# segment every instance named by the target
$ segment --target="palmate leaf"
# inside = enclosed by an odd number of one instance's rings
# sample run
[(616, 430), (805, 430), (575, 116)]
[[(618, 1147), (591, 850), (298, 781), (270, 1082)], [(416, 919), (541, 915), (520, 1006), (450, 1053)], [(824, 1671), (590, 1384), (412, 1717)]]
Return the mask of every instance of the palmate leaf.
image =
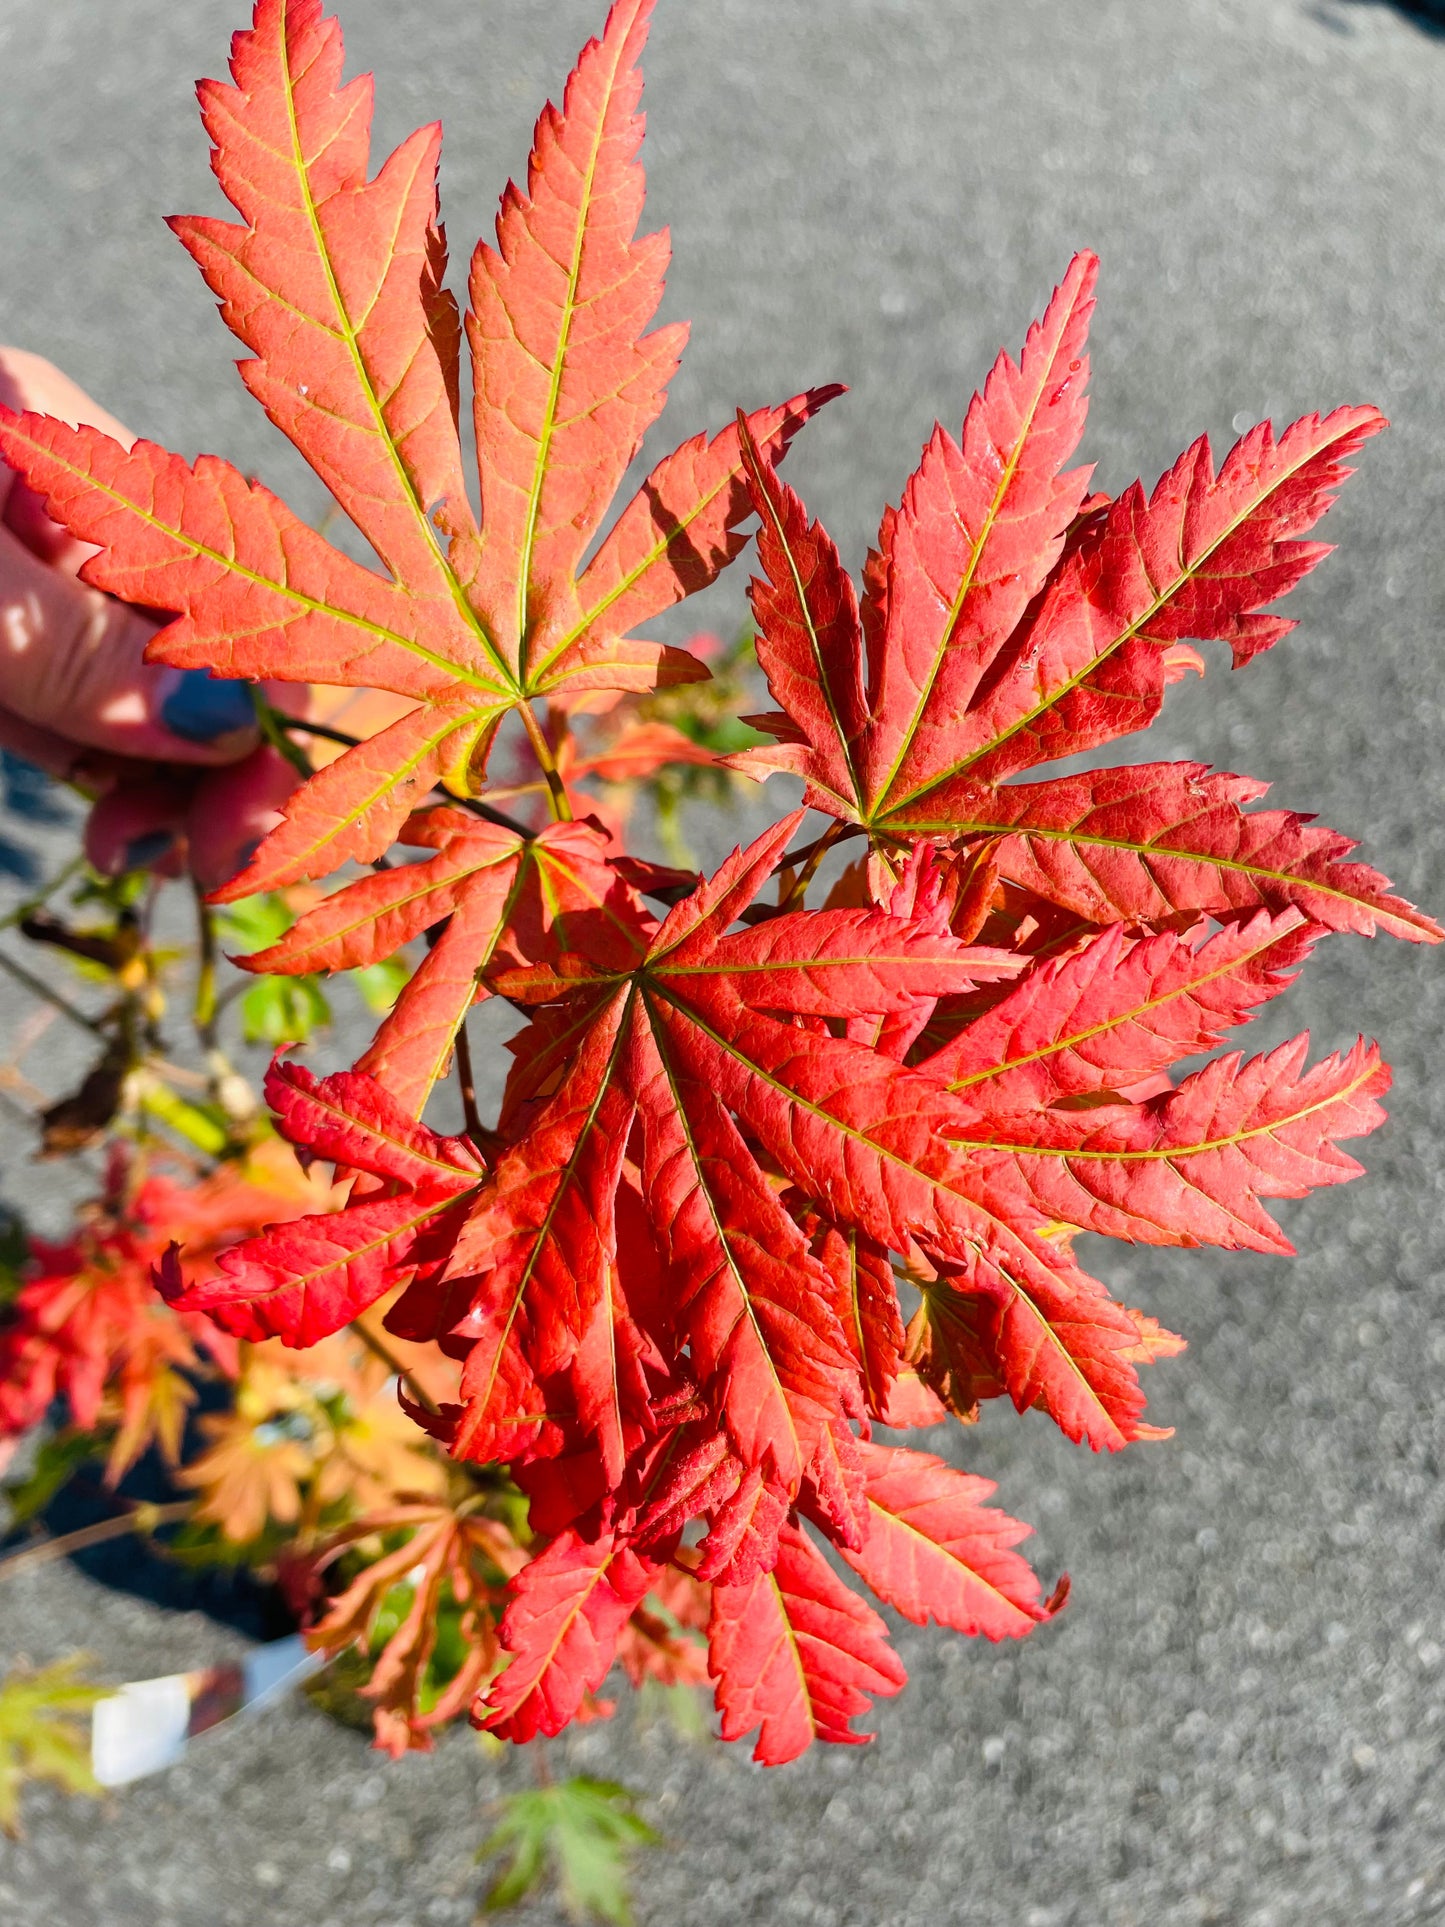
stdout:
[(99, 1795), (101, 1790), (91, 1770), (89, 1716), (97, 1701), (107, 1696), (108, 1689), (83, 1678), (84, 1659), (75, 1656), (35, 1670), (20, 1663), (0, 1681), (0, 1832), (15, 1838), (20, 1835), (20, 1795), (26, 1781), (46, 1781), (72, 1794)]
[(1074, 262), (1016, 365), (1003, 356), (969, 410), (961, 447), (938, 428), (897, 510), (886, 513), (862, 612), (834, 546), (760, 452), (746, 449), (764, 576), (753, 585), (759, 658), (782, 714), (760, 719), (779, 742), (728, 759), (755, 776), (781, 769), (804, 777), (809, 804), (866, 831), (885, 862), (919, 836), (987, 849), (1002, 875), (1094, 922), (1162, 920), (1176, 913), (1298, 906), (1322, 925), (1438, 942), (1439, 927), (1388, 893), (1385, 880), (1364, 866), (1340, 863), (1352, 843), (1291, 813), (1244, 813), (1263, 786), (1187, 764), (1115, 770), (1000, 789), (1023, 770), (1098, 747), (1154, 721), (1167, 683), (1181, 670), (1184, 639), (1228, 641), (1237, 667), (1279, 640), (1294, 624), (1260, 611), (1295, 585), (1329, 550), (1300, 539), (1329, 507), (1360, 445), (1385, 425), (1379, 411), (1363, 406), (1300, 419), (1276, 439), (1268, 423), (1249, 430), (1215, 474), (1207, 441), (1196, 442), (1147, 497), (1138, 483), (1067, 530), (1083, 506), (1088, 471), (1060, 472), (1084, 425), (1084, 339), (1095, 267), (1087, 255)]
[(343, 888), (302, 917), (278, 943), (240, 960), (248, 970), (296, 975), (372, 966), (428, 930), (440, 933), (429, 954), (403, 991), (357, 1068), (375, 1076), (405, 1108), (419, 1115), (449, 1059), (457, 1030), (474, 1000), (489, 994), (483, 978), (488, 970), (555, 958), (582, 945), (602, 959), (629, 962), (641, 954), (654, 923), (608, 858), (605, 839), (582, 823), (553, 824), (532, 839), (494, 826), (454, 808), (441, 807), (416, 814), (400, 832), (405, 844), (438, 852), (433, 858), (379, 872)]
[(627, 1891), (631, 1856), (641, 1847), (660, 1844), (660, 1836), (635, 1812), (636, 1796), (617, 1783), (576, 1776), (557, 1783), (504, 1797), (498, 1825), (478, 1851), (478, 1861), (499, 1854), (510, 1858), (488, 1893), (485, 1904), (488, 1912), (511, 1908), (536, 1889), (549, 1872), (554, 1873), (563, 1905), (571, 1920), (597, 1919), (628, 1927), (633, 1918)]
[(841, 1581), (799, 1526), (783, 1527), (776, 1566), (741, 1585), (714, 1584), (708, 1633), (710, 1669), (714, 1676), (724, 1739), (736, 1739), (758, 1728), (753, 1758), (766, 1765), (783, 1764), (805, 1751), (815, 1738), (855, 1745), (867, 1737), (852, 1730), (851, 1720), (868, 1709), (870, 1695), (892, 1695), (906, 1682), (902, 1666), (887, 1643), (883, 1621)]
[[(748, 506), (737, 427), (689, 443), (657, 468), (577, 580), (578, 565), (661, 400), (682, 343), (678, 329), (642, 334), (661, 294), (666, 236), (633, 240), (642, 202), (638, 68), (652, 0), (617, 0), (603, 37), (584, 50), (561, 113), (549, 107), (540, 119), (526, 196), (507, 190), (495, 249), (478, 249), (469, 317), (483, 514), (479, 529), (468, 500), (457, 428), (459, 319), (442, 282), (446, 254), (435, 202), (439, 129), (419, 129), (369, 181), (370, 79), (343, 84), (341, 31), (316, 0), (256, 0), (253, 26), (233, 39), (230, 86), (207, 81), (200, 91), (218, 180), (242, 221), (192, 217), (174, 222), (252, 358), (241, 365), (248, 386), (367, 538), (386, 574), (358, 566), (298, 521), (274, 495), (213, 456), (189, 464), (144, 441), (127, 450), (97, 430), (0, 412), (0, 448), (72, 532), (98, 547), (85, 572), (98, 588), (179, 617), (151, 642), (151, 659), (232, 676), (377, 687), (415, 700), (415, 708), (303, 784), (243, 874), (218, 895), (224, 901), (381, 855), (410, 811), (440, 782), (465, 795), (479, 786), (498, 722), (539, 695), (558, 701), (590, 689), (647, 689), (707, 674), (687, 653), (634, 639), (629, 630), (705, 584), (737, 553)], [(749, 416), (750, 433), (776, 457), (831, 389)]]
[(476, 1191), (485, 1172), (479, 1155), (467, 1139), (441, 1137), (413, 1120), (372, 1080), (348, 1072), (318, 1081), (302, 1068), (276, 1062), (267, 1077), (267, 1097), (286, 1136), (310, 1153), (380, 1180), (391, 1195), (372, 1195), (335, 1213), (298, 1218), (243, 1241), (220, 1254), (218, 1276), (187, 1287), (180, 1271), (178, 1247), (173, 1246), (156, 1278), (163, 1295), (181, 1313), (205, 1312), (226, 1331), (254, 1342), (275, 1336), (302, 1348), (339, 1329), (404, 1277), (443, 1259), (456, 1232), (458, 1204)]
[[(332, 1657), (350, 1646), (368, 1654), (379, 1616), (396, 1586), (411, 1588), (408, 1609), (385, 1641), (363, 1693), (375, 1702), (377, 1742), (395, 1757), (406, 1751), (430, 1748), (432, 1731), (466, 1707), (497, 1662), (491, 1607), (501, 1598), (500, 1577), (518, 1569), (524, 1558), (499, 1523), (444, 1501), (417, 1498), (376, 1508), (331, 1537), (322, 1564), (329, 1564), (359, 1541), (405, 1533), (404, 1542), (364, 1567), (307, 1634), (309, 1646)], [(439, 1611), (446, 1595), (460, 1608), (467, 1646), (462, 1666), (431, 1706), (422, 1712), (419, 1702), (436, 1641)]]
[[(570, 1005), (586, 1025), (562, 1087), (500, 1161), (458, 1241), (449, 1272), (467, 1284), (473, 1308), (461, 1331), (477, 1340), (462, 1384), (467, 1407), (455, 1448), (485, 1459), (545, 1406), (537, 1383), (519, 1411), (516, 1389), (529, 1352), (543, 1377), (575, 1368), (595, 1318), (610, 1322), (611, 1207), (634, 1126), (640, 1126), (643, 1192), (670, 1259), (687, 1277), (680, 1313), (705, 1390), (716, 1382), (720, 1414), (748, 1463), (762, 1465), (765, 1453), (790, 1497), (811, 1465), (829, 1409), (839, 1424), (850, 1410), (842, 1389), (856, 1374), (822, 1286), (804, 1317), (797, 1290), (811, 1269), (805, 1249), (724, 1108), (735, 1109), (748, 1130), (782, 1134), (826, 1128), (819, 1105), (800, 1105), (771, 1062), (780, 1044), (810, 1054), (825, 1041), (759, 1014), (757, 1004), (831, 1015), (863, 1004), (884, 1011), (1012, 971), (1012, 961), (874, 911), (782, 918), (732, 937), (724, 934), (766, 879), (797, 821), (796, 815), (767, 833), (670, 914), (633, 971), (609, 970), (578, 958), (501, 973), (495, 986), (510, 997)], [(930, 1122), (954, 1115), (943, 1089), (861, 1047), (829, 1040), (843, 1054), (865, 1105), (890, 1091), (903, 1117), (889, 1133), (947, 1166), (946, 1148), (924, 1149)], [(725, 1088), (709, 1060), (715, 1037), (757, 1081), (751, 1090)], [(880, 1180), (870, 1192), (873, 1220), (898, 1231)], [(624, 1417), (609, 1407), (614, 1453)], [(749, 1055), (749, 1035), (760, 1025), (760, 1050)]]
[[(660, 406), (682, 331), (652, 331), (667, 241), (639, 237), (639, 59), (649, 0), (621, 0), (537, 129), (525, 189), (512, 186), (468, 284), (482, 517), (467, 506), (456, 437), (458, 318), (442, 293), (430, 130), (367, 179), (368, 89), (340, 87), (340, 39), (314, 0), (261, 0), (226, 87), (204, 91), (220, 176), (243, 221), (180, 224), (252, 356), (245, 379), (350, 510), (385, 573), (346, 562), (234, 472), (13, 421), (4, 432), (98, 555), (94, 578), (180, 615), (158, 644), (165, 659), (234, 673), (377, 682), (415, 706), (308, 784), (240, 887), (406, 850), (323, 900), (247, 967), (289, 981), (376, 965), (423, 938), (429, 950), (354, 1072), (320, 1081), (279, 1066), (269, 1088), (282, 1133), (351, 1181), (345, 1209), (253, 1235), (185, 1290), (173, 1256), (161, 1283), (187, 1314), (302, 1345), (392, 1290), (387, 1329), (452, 1362), (443, 1407), (407, 1410), (460, 1461), (506, 1467), (536, 1538), (494, 1630), (487, 1553), (431, 1502), (333, 1615), (351, 1638), (373, 1625), (379, 1588), (426, 1569), (385, 1679), (388, 1744), (426, 1743), (425, 1658), (442, 1593), (472, 1588), (471, 1652), (443, 1703), (479, 1685), (473, 1718), (519, 1742), (589, 1715), (610, 1666), (697, 1667), (650, 1602), (681, 1594), (707, 1639), (725, 1737), (758, 1731), (756, 1758), (790, 1760), (815, 1738), (851, 1744), (870, 1695), (897, 1691), (904, 1675), (850, 1575), (907, 1618), (993, 1639), (1022, 1637), (1058, 1611), (1016, 1549), (1027, 1529), (988, 1504), (993, 1488), (933, 1455), (874, 1442), (871, 1425), (926, 1428), (1005, 1396), (1098, 1452), (1168, 1435), (1146, 1421), (1140, 1369), (1184, 1344), (1085, 1272), (1072, 1247), (1080, 1228), (1142, 1243), (1288, 1249), (1266, 1205), (1355, 1174), (1339, 1143), (1375, 1128), (1388, 1076), (1371, 1044), (1306, 1066), (1306, 1043), (1196, 1063), (1276, 996), (1328, 931), (1442, 934), (1310, 818), (1258, 808), (1262, 785), (1185, 762), (1046, 776), (1041, 767), (1148, 725), (1204, 640), (1247, 662), (1291, 627), (1268, 611), (1326, 552), (1306, 538), (1383, 418), (1367, 407), (1250, 431), (1218, 467), (1198, 441), (1157, 485), (1106, 500), (1078, 465), (1096, 263), (1078, 256), (1016, 359), (1000, 357), (955, 439), (937, 429), (854, 588), (831, 541), (776, 475), (791, 436), (831, 389), (747, 417), (666, 457), (605, 535), (607, 504)], [(620, 818), (510, 825), (495, 805), (542, 789), (524, 780), (471, 809), (426, 801), (439, 781), (469, 804), (499, 720), (544, 700), (546, 744), (526, 715), (555, 817), (591, 807), (580, 784), (735, 747), (687, 745), (667, 699), (618, 704), (697, 668), (633, 632), (733, 557), (749, 507), (759, 516), (758, 657), (778, 704), (770, 745), (724, 759), (755, 774), (788, 770), (832, 823), (801, 851), (797, 810), (702, 880), (623, 852)], [(522, 1013), (496, 1123), (443, 1139), (419, 1120), (479, 997)], [(804, 907), (833, 843), (864, 843), (820, 909)], [(527, 1880), (545, 1851), (543, 1815), (515, 1840)], [(589, 742), (567, 719), (613, 711)], [(905, 1330), (899, 1281), (919, 1297)]]

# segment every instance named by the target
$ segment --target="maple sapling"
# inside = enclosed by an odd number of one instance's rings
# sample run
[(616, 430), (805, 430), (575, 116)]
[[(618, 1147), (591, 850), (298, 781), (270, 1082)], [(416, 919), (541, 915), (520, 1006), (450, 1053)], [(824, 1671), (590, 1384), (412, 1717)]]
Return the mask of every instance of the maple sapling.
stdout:
[[(0, 448), (92, 555), (87, 581), (175, 618), (149, 644), (152, 661), (229, 676), (388, 691), (385, 725), (309, 775), (219, 904), (347, 873), (244, 964), (280, 979), (379, 966), (424, 937), (430, 946), (354, 1070), (321, 1078), (278, 1058), (265, 1085), (276, 1130), (350, 1189), (345, 1199), (242, 1237), (203, 1269), (174, 1249), (155, 1273), (172, 1308), (250, 1346), (313, 1347), (355, 1324), (405, 1353), (402, 1401), (444, 1466), (429, 1495), (400, 1492), (355, 1516), (312, 1561), (313, 1579), (370, 1545), (330, 1603), (312, 1594), (318, 1644), (368, 1643), (389, 1590), (411, 1573), (410, 1613), (373, 1680), (382, 1743), (400, 1751), (461, 1706), (493, 1733), (524, 1742), (587, 1712), (619, 1652), (632, 1675), (688, 1677), (701, 1627), (724, 1734), (779, 1764), (818, 1740), (858, 1742), (853, 1721), (905, 1679), (867, 1590), (908, 1619), (994, 1640), (1022, 1637), (1055, 1614), (988, 1482), (953, 1467), (947, 1427), (1003, 1396), (1099, 1451), (1152, 1439), (1138, 1369), (1183, 1345), (1083, 1271), (1072, 1244), (1080, 1229), (1146, 1244), (1289, 1251), (1266, 1205), (1358, 1174), (1338, 1143), (1376, 1128), (1390, 1075), (1370, 1043), (1306, 1064), (1306, 1040), (1173, 1076), (1281, 993), (1328, 932), (1441, 939), (1335, 832), (1259, 803), (1264, 785), (1189, 762), (1045, 773), (1154, 722), (1167, 690), (1218, 641), (1243, 669), (1293, 627), (1269, 609), (1327, 553), (1307, 538), (1384, 418), (1365, 405), (1249, 431), (1216, 468), (1202, 437), (1155, 486), (1104, 497), (1073, 458), (1084, 427), (1095, 259), (1077, 254), (1015, 359), (1001, 354), (955, 437), (937, 426), (855, 583), (778, 468), (830, 387), (750, 410), (665, 456), (604, 532), (612, 498), (661, 406), (686, 330), (649, 327), (662, 291), (667, 237), (641, 236), (639, 65), (653, 0), (619, 0), (538, 126), (527, 175), (472, 258), (464, 318), (446, 287), (433, 127), (411, 136), (369, 180), (370, 79), (343, 82), (341, 30), (315, 0), (258, 0), (223, 82), (200, 86), (217, 178), (240, 218), (174, 221), (247, 353), (242, 379), (372, 546), (374, 567), (352, 561), (231, 465), (0, 410)], [(699, 767), (802, 780), (802, 803), (704, 878), (633, 855), (596, 782)], [(744, 747), (720, 748), (686, 726), (701, 659), (636, 633), (735, 560), (756, 517), (756, 656), (775, 704)], [(465, 1026), (470, 1009), (501, 998), (521, 1017), (498, 1115), (477, 1117)], [(463, 1603), (467, 1651), (438, 1700), (424, 1704), (433, 1622), (448, 1588)], [(480, 515), (469, 498), (457, 402), (462, 337), (470, 354)], [(439, 1083), (464, 1083), (468, 1129), (448, 1136), (423, 1120)], [(271, 725), (318, 759), (300, 700)]]

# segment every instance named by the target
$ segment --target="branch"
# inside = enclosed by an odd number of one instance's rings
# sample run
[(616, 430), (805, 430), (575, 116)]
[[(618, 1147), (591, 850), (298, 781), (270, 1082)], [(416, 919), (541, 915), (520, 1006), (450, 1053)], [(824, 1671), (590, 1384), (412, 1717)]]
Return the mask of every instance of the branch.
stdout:
[[(777, 907), (779, 911), (802, 905), (808, 888), (824, 857), (845, 834), (848, 826), (836, 821), (805, 851), (790, 859), (794, 863), (803, 857), (802, 866), (795, 875), (791, 884), (781, 896)], [(785, 865), (791, 861), (785, 857), (783, 861)]]
[(464, 1016), (454, 1036), (454, 1052), (467, 1132), (480, 1149), (492, 1134), (488, 1132), (482, 1122), (477, 1106), (474, 1074), (466, 1021)]
[(440, 1409), (437, 1403), (408, 1369), (401, 1362), (382, 1338), (359, 1320), (354, 1320), (349, 1327), (362, 1344), (387, 1366), (389, 1372), (405, 1385), (415, 1404), (432, 1416), (436, 1416)]
[(194, 1027), (203, 1049), (210, 1050), (216, 1047), (217, 993), (217, 951), (215, 918), (202, 887), (193, 879), (192, 884), (197, 916), (198, 948), (198, 968), (193, 1010)]
[(0, 968), (39, 999), (50, 1006), (78, 1027), (95, 1036), (108, 1037), (109, 1033), (101, 1022), (87, 1016), (41, 979), (0, 950)]
[(68, 1556), (72, 1553), (134, 1533), (150, 1536), (161, 1525), (181, 1522), (192, 1513), (194, 1502), (186, 1499), (161, 1505), (146, 1503), (137, 1504), (131, 1512), (49, 1539), (0, 1559), (0, 1580), (15, 1576), (18, 1572)]
[(23, 922), (41, 908), (83, 868), (86, 860), (83, 853), (78, 853), (50, 880), (31, 896), (0, 917), (0, 930), (13, 927)]
[(856, 824), (844, 824), (840, 821), (836, 821), (812, 842), (795, 851), (785, 853), (775, 866), (775, 872), (801, 864), (816, 864), (826, 850), (840, 843), (864, 834), (863, 826)]

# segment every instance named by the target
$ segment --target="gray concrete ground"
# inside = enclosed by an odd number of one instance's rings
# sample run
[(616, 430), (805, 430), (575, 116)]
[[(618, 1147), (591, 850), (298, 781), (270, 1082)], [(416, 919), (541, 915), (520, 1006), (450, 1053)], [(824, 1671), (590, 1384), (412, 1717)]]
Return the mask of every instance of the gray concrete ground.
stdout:
[[(1445, 905), (1439, 618), (1444, 587), (1441, 330), (1445, 43), (1420, 20), (1366, 0), (715, 0), (705, 8), (664, 0), (650, 60), (652, 214), (675, 232), (669, 313), (695, 317), (694, 344), (663, 431), (672, 439), (814, 379), (853, 385), (794, 455), (792, 477), (856, 557), (937, 414), (953, 425), (1000, 341), (1014, 343), (1077, 244), (1104, 256), (1090, 448), (1106, 488), (1156, 473), (1196, 431), (1375, 398), (1396, 420), (1330, 523), (1341, 552), (1293, 598), (1301, 632), (1246, 672), (1179, 691), (1148, 747), (1274, 778), (1276, 798), (1359, 834), (1408, 895)], [(740, 1750), (691, 1745), (627, 1716), (558, 1745), (559, 1765), (612, 1773), (644, 1789), (673, 1844), (640, 1872), (641, 1922), (1063, 1927), (1347, 1927), (1445, 1917), (1442, 1318), (1441, 967), (1437, 954), (1337, 938), (1265, 1037), (1309, 1023), (1322, 1049), (1377, 1031), (1399, 1070), (1391, 1126), (1366, 1146), (1369, 1180), (1286, 1211), (1299, 1260), (1097, 1251), (1105, 1277), (1191, 1338), (1188, 1356), (1151, 1372), (1152, 1414), (1178, 1436), (1101, 1463), (998, 1405), (953, 1449), (1037, 1527), (1041, 1567), (1073, 1572), (1076, 1599), (1061, 1623), (1014, 1651), (903, 1629), (911, 1688), (878, 1714), (878, 1743), (763, 1776)], [(294, 492), (296, 464), (239, 390), (210, 300), (159, 216), (214, 204), (189, 81), (218, 67), (239, 0), (8, 0), (0, 26), (6, 104), (0, 119), (0, 337), (48, 352), (136, 428), (183, 449), (216, 448)], [(483, 1762), (466, 1734), (394, 1769), (302, 1705), (200, 1746), (188, 1763), (99, 1812), (36, 1796), (25, 1845), (0, 1845), (0, 1921), (82, 1927), (418, 1927), (470, 1918), (482, 1803), (525, 1778), (525, 1761)], [(380, 71), (382, 134), (444, 117), (446, 214), (459, 251), (483, 228), (503, 178), (521, 167), (534, 108), (600, 15), (600, 0), (342, 0), (355, 64)], [(0, 1644), (41, 1660), (83, 1645), (113, 1677), (135, 1677), (231, 1651), (233, 1636), (46, 1568), (0, 1601)], [(5, 1194), (31, 1204), (51, 1184), (10, 1140)], [(741, 613), (738, 578), (712, 604), (720, 626)]]

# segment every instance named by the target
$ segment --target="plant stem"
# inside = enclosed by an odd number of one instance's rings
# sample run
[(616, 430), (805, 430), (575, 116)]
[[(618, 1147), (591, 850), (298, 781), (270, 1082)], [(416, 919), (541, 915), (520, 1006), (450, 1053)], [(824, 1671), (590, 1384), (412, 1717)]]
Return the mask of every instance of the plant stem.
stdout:
[(198, 971), (193, 1011), (193, 1020), (198, 1039), (204, 1049), (208, 1051), (216, 1047), (217, 989), (217, 948), (214, 916), (200, 884), (193, 879), (192, 885), (197, 915), (198, 943)]
[(8, 929), (19, 924), (47, 903), (51, 897), (76, 875), (86, 862), (83, 853), (75, 856), (50, 880), (34, 894), (0, 918), (0, 930)]
[(801, 868), (796, 874), (791, 885), (780, 898), (778, 908), (783, 910), (795, 907), (801, 908), (808, 888), (824, 857), (840, 838), (848, 826), (836, 820), (810, 847)]
[[(257, 686), (253, 686), (252, 693), (258, 723), (263, 739), (279, 752), (304, 780), (315, 772), (309, 758), (299, 744), (292, 741), (288, 732), (295, 726), (293, 720), (272, 706)], [(319, 735), (327, 733), (318, 726), (313, 726), (311, 733)]]
[(160, 1505), (141, 1503), (128, 1513), (41, 1542), (0, 1559), (0, 1580), (12, 1577), (20, 1571), (68, 1556), (72, 1553), (134, 1533), (150, 1536), (159, 1526), (182, 1521), (192, 1513), (193, 1501), (187, 1500)]
[[(537, 833), (519, 820), (477, 798), (458, 797), (443, 789), (438, 792), (452, 802), (484, 820), (511, 831), (525, 841), (531, 841)], [(327, 726), (298, 719), (272, 709), (270, 715), (281, 732), (303, 732), (346, 747), (357, 747), (362, 739)]]
[(780, 869), (806, 863), (814, 857), (820, 843), (826, 842), (828, 847), (864, 834), (862, 826), (854, 824), (846, 824), (836, 821), (821, 836), (797, 851), (785, 853), (774, 868)]
[(468, 1031), (464, 1017), (455, 1034), (454, 1045), (456, 1064), (467, 1132), (480, 1147), (489, 1136), (481, 1120), (476, 1099), (475, 1080)]
[(0, 950), (0, 967), (15, 980), (74, 1024), (93, 1035), (105, 1037), (108, 1033), (102, 1024), (86, 1015), (70, 1003), (41, 979)]
[(405, 1385), (414, 1403), (432, 1416), (436, 1416), (440, 1409), (438, 1404), (393, 1352), (383, 1339), (360, 1320), (352, 1321), (349, 1328), (365, 1347), (387, 1366), (389, 1372)]
[(537, 760), (548, 786), (549, 800), (554, 821), (571, 821), (573, 816), (569, 799), (558, 769), (554, 753), (542, 725), (529, 705), (523, 704), (518, 711)]

